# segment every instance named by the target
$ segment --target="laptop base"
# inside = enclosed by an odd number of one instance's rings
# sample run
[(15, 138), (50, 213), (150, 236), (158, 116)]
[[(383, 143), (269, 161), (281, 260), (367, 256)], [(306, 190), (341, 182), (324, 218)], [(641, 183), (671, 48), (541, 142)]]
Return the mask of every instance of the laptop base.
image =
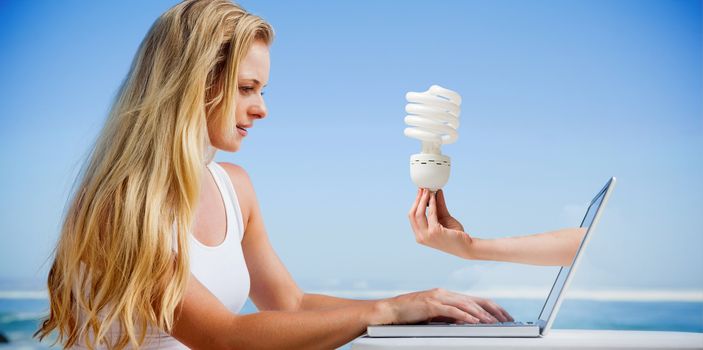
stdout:
[(530, 323), (500, 324), (458, 324), (436, 323), (413, 325), (385, 325), (371, 326), (367, 327), (367, 332), (369, 337), (540, 337), (540, 327), (531, 321)]

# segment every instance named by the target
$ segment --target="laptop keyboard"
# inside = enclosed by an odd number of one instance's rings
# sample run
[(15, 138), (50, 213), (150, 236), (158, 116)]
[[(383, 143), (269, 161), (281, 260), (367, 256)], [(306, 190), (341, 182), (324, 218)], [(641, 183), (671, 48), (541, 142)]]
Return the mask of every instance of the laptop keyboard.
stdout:
[(489, 323), (480, 323), (474, 324), (466, 323), (462, 324), (454, 323), (438, 322), (434, 322), (418, 324), (419, 325), (450, 326), (478, 326), (482, 327), (493, 326), (531, 326), (535, 325), (535, 322), (529, 322), (513, 321), (511, 322), (500, 322), (491, 324)]
[[(479, 323), (477, 324), (464, 324), (448, 323), (444, 323), (445, 325), (460, 326), (484, 326), (482, 327), (489, 326), (530, 326), (535, 325), (535, 322), (527, 322), (513, 321), (511, 322), (500, 322), (492, 324)], [(440, 325), (443, 323), (435, 323)]]

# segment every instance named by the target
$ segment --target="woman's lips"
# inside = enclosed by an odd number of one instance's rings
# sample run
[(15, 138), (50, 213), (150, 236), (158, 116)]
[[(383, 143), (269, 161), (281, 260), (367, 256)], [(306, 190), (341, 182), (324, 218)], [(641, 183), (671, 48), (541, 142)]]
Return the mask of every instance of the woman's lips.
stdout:
[(245, 129), (241, 127), (237, 126), (238, 133), (243, 137), (245, 137), (248, 133), (249, 132)]

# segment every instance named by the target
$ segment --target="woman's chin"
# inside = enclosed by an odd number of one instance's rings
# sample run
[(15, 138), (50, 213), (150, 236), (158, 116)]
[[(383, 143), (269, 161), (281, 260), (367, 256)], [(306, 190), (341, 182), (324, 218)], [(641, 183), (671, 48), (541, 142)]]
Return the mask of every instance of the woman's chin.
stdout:
[(219, 139), (211, 140), (212, 146), (220, 150), (227, 152), (235, 152), (239, 150), (242, 142), (242, 139), (236, 135), (233, 137), (225, 140)]
[(241, 141), (239, 140), (237, 140), (233, 142), (228, 144), (223, 148), (221, 148), (225, 151), (230, 152), (235, 152), (239, 150), (241, 145)]

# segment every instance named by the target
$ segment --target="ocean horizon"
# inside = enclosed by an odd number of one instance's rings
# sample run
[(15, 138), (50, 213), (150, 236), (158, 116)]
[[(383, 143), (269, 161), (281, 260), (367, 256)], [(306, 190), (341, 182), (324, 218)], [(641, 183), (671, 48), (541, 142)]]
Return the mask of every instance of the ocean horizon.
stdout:
[[(703, 291), (695, 290), (574, 290), (568, 292), (554, 325), (555, 329), (625, 330), (695, 332), (703, 333)], [(47, 341), (40, 343), (33, 339), (32, 335), (39, 325), (40, 321), (48, 313), (48, 302), (46, 291), (38, 290), (0, 290), (0, 331), (10, 342), (6, 344), (0, 344), (0, 349), (51, 349)], [(461, 291), (469, 294), (490, 297), (501, 305), (517, 320), (534, 320), (541, 309), (545, 295), (542, 289), (522, 289)], [(343, 297), (361, 299), (383, 298), (407, 292), (403, 290), (352, 290), (316, 290), (309, 293), (321, 293)], [(251, 301), (247, 301), (240, 313), (244, 314), (258, 311)]]

